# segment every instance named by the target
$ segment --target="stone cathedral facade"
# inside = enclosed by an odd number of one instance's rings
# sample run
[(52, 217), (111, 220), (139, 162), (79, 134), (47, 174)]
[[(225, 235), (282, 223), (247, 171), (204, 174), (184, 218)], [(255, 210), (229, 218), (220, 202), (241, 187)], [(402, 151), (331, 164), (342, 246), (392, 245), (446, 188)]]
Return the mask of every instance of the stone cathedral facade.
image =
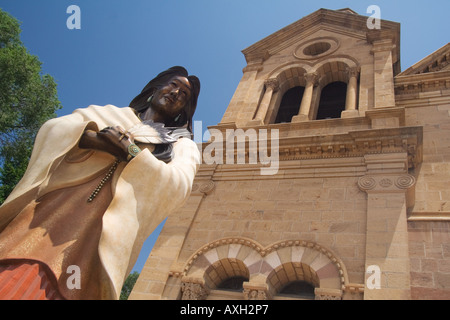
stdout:
[[(272, 174), (262, 174), (261, 168), (268, 165), (250, 158), (262, 143), (251, 143), (250, 134), (244, 147), (234, 149), (232, 156), (247, 161), (204, 163), (200, 166), (190, 197), (183, 208), (168, 218), (131, 294), (131, 299), (450, 299), (450, 43), (440, 48), (404, 71), (400, 70), (400, 23), (382, 20), (380, 29), (368, 29), (367, 18), (349, 9), (335, 10), (320, 9), (243, 50), (247, 64), (240, 82), (220, 123), (210, 128), (230, 140), (230, 132), (261, 132), (266, 130), (271, 152), (278, 155), (278, 170)], [(205, 143), (201, 147), (204, 152), (212, 143)], [(268, 138), (276, 133), (276, 143)]]

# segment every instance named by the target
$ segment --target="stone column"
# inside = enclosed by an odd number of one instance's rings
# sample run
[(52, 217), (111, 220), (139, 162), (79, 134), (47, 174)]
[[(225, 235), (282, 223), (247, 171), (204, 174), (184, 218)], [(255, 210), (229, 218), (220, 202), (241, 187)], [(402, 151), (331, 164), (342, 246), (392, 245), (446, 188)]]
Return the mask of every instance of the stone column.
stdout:
[(341, 118), (355, 117), (359, 115), (357, 108), (357, 81), (359, 74), (359, 67), (354, 67), (352, 68), (347, 68), (346, 73), (347, 71), (348, 78), (346, 100), (345, 110), (341, 114)]
[(314, 88), (317, 84), (319, 79), (319, 74), (315, 73), (306, 73), (305, 75), (306, 85), (302, 99), (300, 107), (299, 114), (292, 118), (292, 122), (296, 122), (309, 121), (309, 116)]
[(267, 114), (268, 109), (274, 92), (278, 91), (279, 84), (278, 80), (275, 78), (273, 79), (267, 79), (264, 84), (266, 89), (263, 97), (261, 101), (256, 115), (254, 119), (247, 123), (248, 126), (262, 125), (264, 124), (264, 120)]
[(365, 265), (366, 272), (364, 294), (364, 300), (389, 300), (398, 299), (402, 300), (411, 298), (410, 285), (410, 265), (407, 220), (407, 209), (408, 195), (415, 183), (414, 177), (406, 173), (396, 174), (369, 174), (360, 178), (358, 182), (359, 188), (367, 193), (367, 215)]

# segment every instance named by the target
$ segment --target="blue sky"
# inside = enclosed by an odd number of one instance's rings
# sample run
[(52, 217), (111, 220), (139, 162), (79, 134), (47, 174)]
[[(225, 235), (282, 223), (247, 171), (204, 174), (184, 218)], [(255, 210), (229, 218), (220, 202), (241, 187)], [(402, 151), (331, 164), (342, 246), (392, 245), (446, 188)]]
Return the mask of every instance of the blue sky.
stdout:
[[(181, 65), (200, 78), (202, 87), (194, 120), (202, 121), (204, 130), (220, 121), (242, 76), (242, 70), (246, 65), (242, 50), (267, 36), (321, 8), (333, 9), (350, 8), (362, 15), (370, 16), (366, 9), (371, 5), (380, 6), (382, 19), (401, 23), (401, 66), (404, 70), (449, 42), (449, 22), (450, 0), (419, 1), (415, 0), (354, 0), (350, 1), (336, 0), (127, 0), (0, 0), (0, 8), (21, 21), (21, 39), (32, 54), (37, 55), (42, 63), (43, 71), (54, 77), (58, 85), (58, 95), (63, 107), (58, 113), (59, 117), (71, 113), (74, 109), (92, 104), (102, 105), (111, 104), (121, 107), (126, 106), (157, 73), (175, 65)], [(66, 11), (70, 5), (77, 5), (81, 10), (81, 29), (69, 30), (65, 24), (70, 15)], [(159, 227), (146, 243), (134, 270), (140, 271), (159, 232)]]

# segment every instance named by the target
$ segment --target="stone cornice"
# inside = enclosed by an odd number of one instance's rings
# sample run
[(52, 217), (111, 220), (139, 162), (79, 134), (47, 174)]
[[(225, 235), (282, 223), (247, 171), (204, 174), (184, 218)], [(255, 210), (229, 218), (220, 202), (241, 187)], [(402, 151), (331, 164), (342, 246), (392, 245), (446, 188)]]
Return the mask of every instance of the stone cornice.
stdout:
[(421, 74), (428, 73), (433, 73), (447, 68), (450, 63), (450, 43), (448, 43), (412, 66), (407, 69), (399, 74), (400, 76)]
[[(339, 158), (359, 157), (369, 154), (400, 153), (407, 153), (408, 157), (408, 164), (409, 168), (413, 168), (422, 162), (422, 127), (400, 127), (396, 128), (374, 129), (355, 131), (346, 133), (315, 136), (291, 137), (281, 137), (278, 142), (279, 160), (297, 160)], [(245, 153), (246, 160), (250, 153), (257, 153), (259, 150), (250, 150), (248, 146), (252, 144), (247, 143)], [(236, 156), (244, 151), (237, 149), (235, 141), (234, 152)], [(226, 145), (224, 141), (223, 145), (224, 157), (226, 153)], [(269, 125), (265, 127), (269, 129), (278, 127)], [(203, 151), (208, 144), (209, 143), (203, 143)], [(268, 140), (268, 149), (272, 148)], [(223, 126), (221, 129), (225, 132), (225, 128)], [(232, 128), (227, 126), (226, 129)]]
[(320, 136), (289, 138), (280, 139), (279, 147), (280, 151), (280, 159), (290, 160), (295, 159), (336, 158), (362, 156), (366, 154), (395, 153), (406, 152), (411, 159), (411, 168), (421, 162), (421, 154), (416, 154), (422, 143), (422, 127), (403, 127), (396, 128), (356, 131), (343, 134)]
[(433, 91), (443, 89), (450, 89), (450, 71), (443, 70), (445, 71), (431, 72), (432, 73), (413, 74), (397, 76), (394, 78), (395, 94), (407, 94), (419, 92)]

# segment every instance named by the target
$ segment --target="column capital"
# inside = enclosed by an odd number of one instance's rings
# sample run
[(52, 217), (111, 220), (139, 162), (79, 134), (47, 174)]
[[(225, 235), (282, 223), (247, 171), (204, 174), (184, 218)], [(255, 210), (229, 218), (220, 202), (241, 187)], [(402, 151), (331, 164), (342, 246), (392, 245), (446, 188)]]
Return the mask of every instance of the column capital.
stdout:
[(269, 78), (271, 79), (266, 79), (264, 82), (265, 87), (267, 88), (271, 88), (274, 92), (278, 90), (279, 86), (279, 82), (278, 79), (274, 78)]
[(358, 183), (358, 187), (363, 191), (367, 192), (384, 193), (401, 192), (405, 192), (409, 189), (414, 186), (416, 181), (414, 176), (409, 174), (395, 175), (382, 175), (366, 175), (359, 178)]
[(273, 298), (272, 297), (267, 286), (268, 285), (257, 285), (253, 284), (250, 282), (244, 282), (243, 285), (244, 300), (270, 300)]
[(319, 74), (317, 72), (313, 72), (311, 73), (306, 73), (305, 72), (304, 77), (307, 83), (312, 83), (314, 86), (317, 85), (320, 78)]
[(356, 67), (347, 67), (345, 71), (349, 79), (352, 77), (358, 77), (360, 72), (360, 67), (358, 66), (354, 66)]
[(205, 300), (207, 296), (208, 296), (210, 292), (209, 288), (205, 285), (203, 280), (195, 279), (190, 279), (183, 278), (182, 281), (181, 286), (182, 296), (182, 300)]

